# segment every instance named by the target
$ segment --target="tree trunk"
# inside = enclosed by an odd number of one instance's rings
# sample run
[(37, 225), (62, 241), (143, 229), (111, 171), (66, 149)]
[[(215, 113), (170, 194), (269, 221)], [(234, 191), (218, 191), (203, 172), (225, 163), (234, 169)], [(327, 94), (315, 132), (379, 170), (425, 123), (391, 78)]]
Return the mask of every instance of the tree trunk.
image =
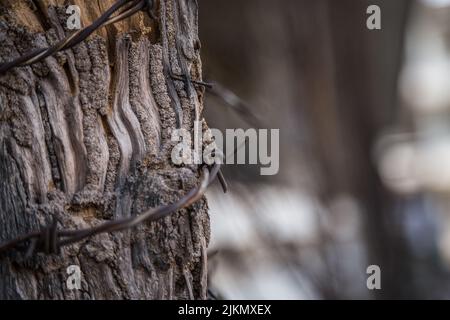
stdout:
[[(201, 80), (201, 65), (197, 32), (197, 2), (193, 0), (162, 0), (156, 2), (155, 21), (144, 10), (123, 21), (100, 29), (79, 45), (30, 66), (13, 69), (0, 77), (0, 243), (27, 232), (38, 230), (56, 217), (65, 228), (85, 228), (116, 218), (138, 215), (146, 209), (174, 202), (199, 182), (198, 166), (176, 167), (170, 160), (172, 130), (180, 126), (191, 131), (195, 120), (203, 110), (203, 91), (170, 78), (168, 69), (178, 76), (188, 72), (193, 79)], [(206, 199), (202, 200), (187, 209), (183, 209), (158, 222), (144, 224), (132, 230), (110, 234), (103, 234), (63, 248), (58, 255), (36, 254), (27, 260), (21, 251), (12, 251), (0, 257), (0, 299), (204, 299), (206, 295), (206, 250), (209, 240), (209, 221)], [(35, 48), (48, 47), (72, 32), (66, 29), (66, 0), (0, 0), (0, 61), (8, 61)], [(83, 26), (87, 26), (113, 4), (113, 0), (96, 1), (73, 0), (81, 9)], [(82, 290), (69, 290), (66, 284), (67, 268), (70, 264), (80, 266), (82, 273)]]

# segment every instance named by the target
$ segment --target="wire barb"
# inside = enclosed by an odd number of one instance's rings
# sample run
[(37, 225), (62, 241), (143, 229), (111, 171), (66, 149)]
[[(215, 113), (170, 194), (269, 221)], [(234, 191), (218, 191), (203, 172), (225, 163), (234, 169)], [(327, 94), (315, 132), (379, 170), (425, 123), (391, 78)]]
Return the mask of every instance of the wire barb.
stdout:
[[(190, 79), (190, 83), (191, 82), (196, 85), (205, 87), (209, 89), (213, 89), (213, 84), (211, 83), (195, 80)], [(175, 80), (186, 82), (187, 81), (187, 76), (185, 75), (182, 76), (174, 74), (171, 74), (171, 77)]]

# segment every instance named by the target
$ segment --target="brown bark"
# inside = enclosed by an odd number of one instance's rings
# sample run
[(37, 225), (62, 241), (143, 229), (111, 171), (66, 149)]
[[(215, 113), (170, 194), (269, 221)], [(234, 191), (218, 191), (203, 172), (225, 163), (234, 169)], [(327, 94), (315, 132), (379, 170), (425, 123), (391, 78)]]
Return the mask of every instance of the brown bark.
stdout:
[[(0, 242), (46, 225), (55, 216), (68, 228), (84, 228), (115, 218), (136, 215), (146, 209), (175, 201), (198, 183), (198, 167), (176, 167), (170, 160), (172, 130), (179, 125), (191, 131), (195, 117), (203, 110), (202, 91), (192, 88), (191, 96), (180, 81), (174, 81), (163, 72), (165, 67), (178, 75), (188, 71), (194, 79), (202, 78), (197, 31), (197, 3), (193, 0), (162, 0), (157, 2), (156, 15), (159, 21), (154, 21), (144, 12), (98, 31), (76, 47), (28, 67), (17, 68), (0, 77)], [(27, 260), (21, 252), (13, 252), (0, 258), (0, 299), (177, 299), (206, 297), (206, 247), (209, 240), (209, 221), (205, 199), (187, 209), (183, 209), (157, 223), (148, 223), (126, 232), (101, 235), (62, 249), (61, 254), (48, 256), (40, 253)], [(66, 1), (53, 0), (31, 1), (0, 0), (0, 58), (5, 62), (34, 48), (49, 46), (70, 33), (66, 28)], [(81, 7), (83, 26), (87, 25), (113, 4), (113, 0), (101, 1), (76, 0), (71, 3)], [(66, 267), (77, 264), (82, 269), (82, 291), (72, 291), (66, 287)]]

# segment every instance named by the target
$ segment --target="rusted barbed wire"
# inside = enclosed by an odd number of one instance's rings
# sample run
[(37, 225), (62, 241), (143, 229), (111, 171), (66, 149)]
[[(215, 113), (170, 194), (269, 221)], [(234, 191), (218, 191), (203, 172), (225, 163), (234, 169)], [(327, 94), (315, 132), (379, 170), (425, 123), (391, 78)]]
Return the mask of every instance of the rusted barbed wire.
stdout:
[[(52, 223), (38, 231), (34, 231), (20, 236), (0, 244), (0, 254), (12, 249), (26, 249), (25, 257), (29, 257), (37, 252), (43, 252), (47, 254), (58, 254), (61, 248), (81, 241), (99, 234), (121, 231), (135, 227), (145, 221), (149, 222), (159, 220), (180, 209), (188, 207), (201, 199), (208, 187), (217, 177), (225, 193), (228, 189), (228, 185), (221, 171), (221, 164), (226, 159), (220, 150), (216, 150), (221, 161), (211, 166), (203, 165), (200, 184), (174, 203), (150, 209), (139, 215), (130, 217), (107, 221), (92, 227), (78, 230), (58, 229), (59, 220), (54, 217)], [(83, 41), (99, 28), (118, 22), (130, 16), (141, 10), (146, 10), (150, 17), (154, 20), (153, 9), (153, 0), (119, 0), (90, 25), (61, 40), (51, 47), (32, 50), (24, 55), (11, 61), (0, 64), (0, 76), (14, 68), (29, 65), (40, 61), (58, 52), (69, 49)], [(212, 89), (212, 84), (191, 79), (186, 75), (182, 76), (171, 74), (172, 79), (183, 81), (187, 80), (197, 85)], [(232, 154), (236, 153), (247, 141), (246, 139), (242, 145), (236, 147)], [(116, 16), (111, 16), (117, 12)]]
[[(26, 258), (37, 252), (43, 252), (49, 254), (58, 254), (61, 248), (102, 233), (116, 232), (132, 228), (145, 221), (154, 221), (159, 220), (178, 210), (189, 206), (201, 199), (208, 187), (214, 180), (218, 176), (225, 192), (227, 188), (226, 182), (220, 170), (220, 162), (210, 167), (203, 166), (201, 182), (198, 186), (189, 191), (186, 195), (174, 203), (150, 209), (139, 215), (108, 221), (92, 227), (78, 230), (58, 229), (58, 221), (55, 217), (50, 225), (45, 227), (40, 230), (21, 235), (9, 241), (0, 244), (0, 253), (13, 249), (17, 249), (21, 246), (26, 249)], [(11, 61), (0, 64), (0, 75), (16, 67), (25, 66), (38, 62), (54, 54), (71, 48), (83, 41), (99, 28), (115, 23), (129, 17), (139, 11), (146, 9), (150, 17), (154, 19), (152, 12), (153, 6), (153, 0), (119, 0), (90, 25), (61, 40), (51, 47), (32, 50), (24, 55)], [(112, 17), (115, 12), (119, 13)], [(199, 82), (200, 86), (205, 84)]]
[(102, 233), (107, 233), (121, 231), (135, 227), (145, 221), (150, 222), (162, 219), (172, 213), (184, 208), (188, 207), (201, 199), (209, 185), (214, 181), (220, 169), (221, 164), (216, 164), (211, 167), (202, 166), (202, 176), (200, 184), (191, 190), (183, 197), (174, 203), (150, 209), (139, 215), (108, 221), (93, 227), (77, 230), (57, 229), (58, 222), (55, 218), (51, 225), (43, 228), (39, 231), (31, 232), (4, 243), (0, 245), (0, 253), (16, 248), (22, 245), (26, 250), (26, 257), (29, 257), (36, 252), (43, 252), (47, 254), (54, 254), (59, 253), (60, 248), (86, 239)]
[[(118, 22), (129, 17), (139, 11), (146, 9), (149, 13), (153, 8), (153, 0), (119, 0), (113, 4), (113, 5), (91, 24), (88, 26), (75, 32), (69, 36), (59, 41), (52, 47), (35, 49), (11, 61), (0, 64), (0, 75), (5, 73), (10, 70), (17, 67), (26, 66), (40, 61), (58, 52), (66, 50), (71, 48), (83, 41), (99, 28)], [(111, 16), (119, 10), (118, 14), (112, 17)]]
[(108, 221), (89, 228), (76, 230), (58, 229), (57, 226), (59, 221), (54, 217), (52, 223), (38, 231), (31, 232), (24, 235), (19, 236), (12, 240), (0, 244), (0, 255), (8, 250), (16, 248), (28, 242), (24, 247), (26, 251), (25, 257), (28, 258), (36, 252), (43, 252), (47, 254), (58, 254), (61, 248), (81, 241), (99, 234), (121, 231), (132, 228), (143, 222), (150, 222), (162, 219), (174, 212), (187, 207), (195, 203), (202, 198), (208, 188), (217, 177), (225, 194), (228, 189), (228, 185), (221, 171), (221, 167), (227, 157), (236, 154), (238, 150), (247, 144), (248, 140), (247, 137), (242, 144), (236, 146), (234, 151), (225, 157), (223, 153), (218, 149), (213, 151), (214, 156), (220, 159), (211, 166), (203, 165), (201, 182), (198, 186), (192, 189), (184, 196), (174, 203), (150, 209), (139, 215)]

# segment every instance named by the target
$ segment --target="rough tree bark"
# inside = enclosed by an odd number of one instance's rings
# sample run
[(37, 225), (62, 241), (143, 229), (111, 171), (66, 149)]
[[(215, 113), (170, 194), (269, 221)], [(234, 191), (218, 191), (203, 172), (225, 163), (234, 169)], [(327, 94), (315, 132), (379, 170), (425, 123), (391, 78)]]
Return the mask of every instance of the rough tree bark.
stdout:
[[(66, 228), (84, 228), (115, 218), (139, 214), (146, 209), (173, 202), (198, 183), (199, 174), (197, 166), (176, 167), (170, 160), (172, 130), (180, 126), (192, 131), (193, 122), (203, 109), (203, 91), (198, 88), (185, 88), (184, 82), (172, 80), (165, 71), (170, 69), (176, 74), (190, 73), (192, 79), (201, 80), (200, 43), (197, 34), (197, 0), (157, 0), (155, 14), (158, 21), (154, 21), (144, 12), (100, 30), (73, 49), (57, 54), (31, 66), (14, 69), (0, 78), (0, 242), (48, 224), (56, 216)], [(0, 258), (0, 299), (178, 299), (206, 297), (206, 248), (209, 241), (209, 222), (206, 199), (201, 201), (158, 222), (145, 224), (130, 231), (102, 235), (62, 249), (59, 255), (38, 254), (26, 260), (23, 253), (14, 251)], [(66, 6), (72, 4), (80, 6), (85, 27), (113, 4), (113, 0), (92, 1), (84, 0), (0, 0), (0, 61), (8, 61), (34, 48), (49, 46), (71, 33), (66, 28)], [(68, 291), (66, 267), (77, 264), (82, 270), (82, 290)]]

